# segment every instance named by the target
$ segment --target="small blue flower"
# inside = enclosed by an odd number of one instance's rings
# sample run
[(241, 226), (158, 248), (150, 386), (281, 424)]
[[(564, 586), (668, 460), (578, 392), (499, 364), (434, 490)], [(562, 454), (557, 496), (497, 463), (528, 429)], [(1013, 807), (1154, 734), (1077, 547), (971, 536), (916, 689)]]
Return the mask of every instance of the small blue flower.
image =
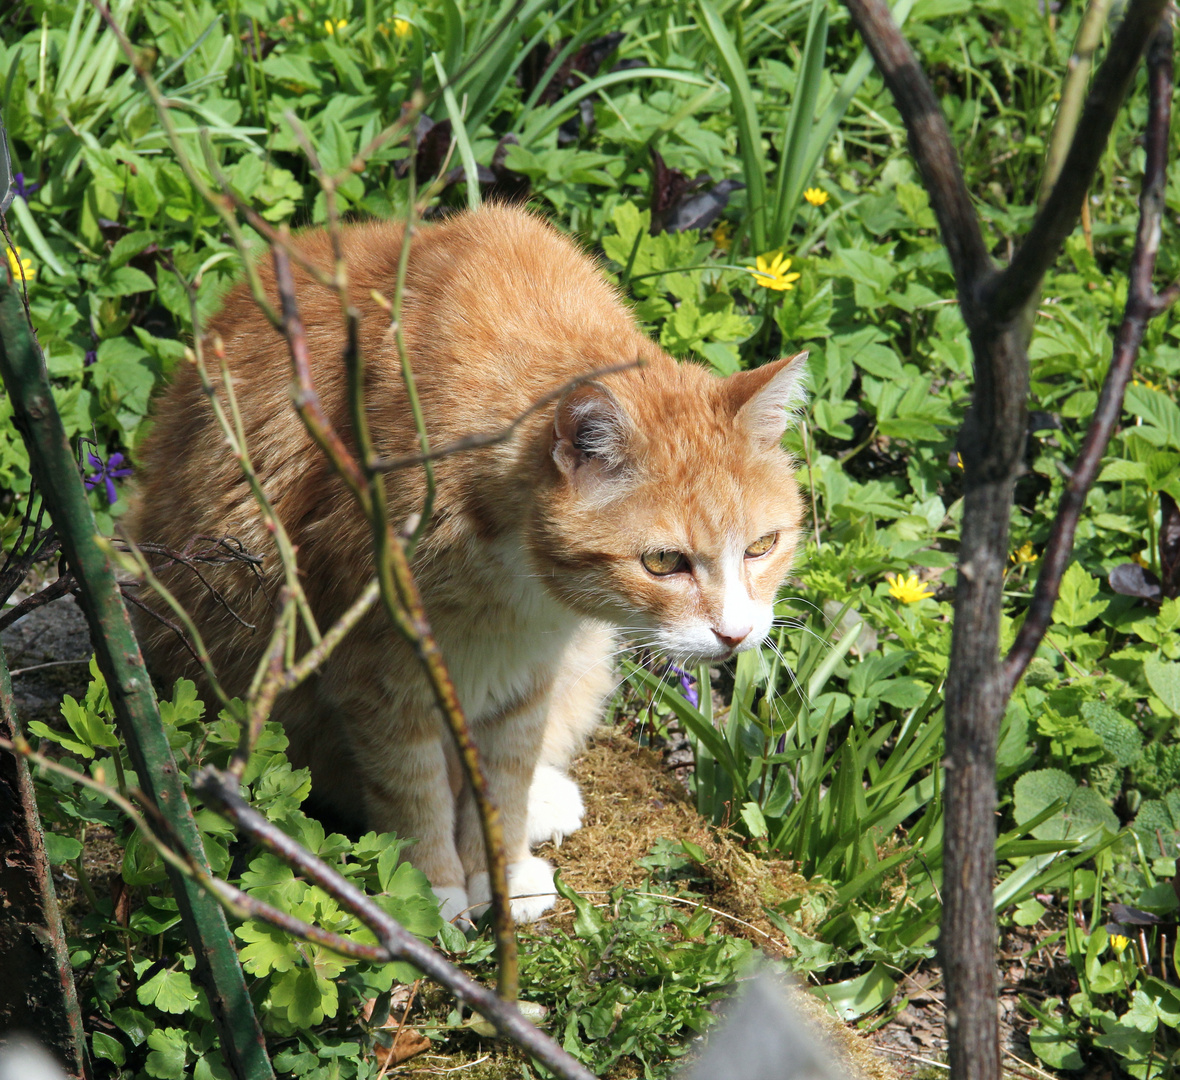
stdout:
[(84, 359), (84, 366), (89, 366), (93, 364), (97, 361), (97, 351), (93, 349), (86, 351)]
[(688, 702), (695, 708), (699, 708), (699, 694), (695, 684), (696, 680), (690, 673), (674, 665), (670, 665), (670, 670), (678, 675), (683, 695)]
[(100, 484), (104, 484), (109, 506), (113, 505), (118, 497), (114, 481), (132, 475), (132, 468), (123, 465), (124, 454), (116, 452), (105, 462), (95, 453), (89, 451), (87, 455), (90, 465), (96, 471), (84, 479), (86, 490), (92, 490)]
[(30, 195), (42, 185), (33, 181), (25, 182), (24, 176), (23, 172), (15, 174), (13, 179), (14, 183), (15, 193), (27, 201)]

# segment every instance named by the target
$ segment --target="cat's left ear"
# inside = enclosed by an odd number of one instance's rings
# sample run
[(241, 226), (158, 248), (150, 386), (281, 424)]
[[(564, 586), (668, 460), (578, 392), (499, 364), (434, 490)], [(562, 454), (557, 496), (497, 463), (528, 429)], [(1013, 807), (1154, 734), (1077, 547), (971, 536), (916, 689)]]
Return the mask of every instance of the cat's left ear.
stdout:
[(580, 385), (567, 393), (559, 402), (555, 411), (552, 456), (561, 472), (585, 493), (607, 482), (624, 479), (628, 474), (629, 449), (635, 440), (634, 426), (624, 407), (607, 387), (594, 381)]
[(735, 425), (746, 430), (756, 442), (770, 446), (778, 446), (793, 414), (806, 403), (805, 366), (809, 353), (805, 351), (755, 369), (731, 375), (726, 381), (726, 389), (735, 410)]

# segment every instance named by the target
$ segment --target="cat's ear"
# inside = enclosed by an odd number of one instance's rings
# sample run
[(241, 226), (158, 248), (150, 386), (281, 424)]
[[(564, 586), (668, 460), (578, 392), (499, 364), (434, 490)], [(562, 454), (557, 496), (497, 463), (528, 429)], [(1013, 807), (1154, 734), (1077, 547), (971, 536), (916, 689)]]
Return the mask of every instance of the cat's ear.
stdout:
[(634, 434), (634, 426), (627, 412), (608, 388), (598, 383), (589, 382), (575, 388), (564, 395), (557, 405), (554, 421), (552, 456), (562, 473), (581, 488), (624, 477), (628, 472), (628, 449)]
[(733, 375), (726, 380), (726, 389), (735, 412), (735, 425), (744, 429), (757, 443), (774, 446), (778, 445), (794, 412), (803, 406), (806, 400), (805, 378), (806, 372), (805, 365), (809, 354), (805, 351), (758, 368)]

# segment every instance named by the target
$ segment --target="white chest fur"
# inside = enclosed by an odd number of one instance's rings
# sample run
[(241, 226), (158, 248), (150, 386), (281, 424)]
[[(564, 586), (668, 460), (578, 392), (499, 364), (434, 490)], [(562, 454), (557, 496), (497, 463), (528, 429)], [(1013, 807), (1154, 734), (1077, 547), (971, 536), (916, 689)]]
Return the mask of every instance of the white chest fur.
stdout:
[(462, 579), (464, 602), (461, 607), (448, 605), (435, 616), (435, 632), (447, 661), (465, 712), (474, 723), (533, 693), (550, 682), (557, 671), (565, 650), (583, 620), (550, 597), (533, 569), (522, 546), (513, 538), (483, 547), (478, 559), (467, 562)]

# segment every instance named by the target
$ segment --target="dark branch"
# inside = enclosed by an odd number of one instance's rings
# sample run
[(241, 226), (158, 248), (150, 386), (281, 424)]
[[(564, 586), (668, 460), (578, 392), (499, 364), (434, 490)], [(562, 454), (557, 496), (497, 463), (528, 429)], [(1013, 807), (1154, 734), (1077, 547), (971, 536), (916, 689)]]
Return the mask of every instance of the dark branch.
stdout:
[(962, 173), (961, 167), (940, 105), (914, 53), (894, 21), (885, 0), (846, 0), (846, 5), (897, 104), (908, 131), (911, 150), (929, 194), (954, 271), (966, 320), (972, 326), (978, 289), (994, 270)]
[(280, 329), (289, 344), (297, 385), (293, 392), (294, 404), (317, 443), (329, 458), (340, 475), (355, 493), (365, 491), (365, 479), (356, 460), (336, 431), (323, 409), (311, 375), (311, 365), (303, 326), (298, 309), (290, 260), (283, 245), (273, 245), (272, 252), (281, 307)]
[(1145, 141), (1146, 159), (1135, 248), (1133, 252), (1125, 314), (1117, 334), (1112, 360), (1101, 390), (1098, 405), (1064, 491), (1043, 557), (1034, 595), (1012, 649), (1003, 663), (1003, 678), (1009, 695), (1028, 665), (1051, 622), (1054, 604), (1072, 551), (1075, 533), (1089, 490), (1097, 476), (1106, 447), (1114, 433), (1121, 414), (1125, 391), (1149, 320), (1161, 312), (1176, 298), (1176, 285), (1157, 295), (1152, 281), (1160, 239), (1167, 174), (1168, 139), (1173, 81), (1173, 31), (1167, 20), (1162, 21), (1148, 51), (1149, 109)]
[(208, 767), (196, 775), (193, 786), (206, 802), (266, 848), (335, 898), (368, 926), (390, 958), (406, 959), (492, 1023), (503, 1036), (511, 1039), (564, 1080), (594, 1080), (593, 1075), (523, 1016), (514, 1003), (505, 1000), (467, 977), (429, 946), (410, 933), (356, 887), (301, 846), (246, 803), (239, 794), (237, 781)]
[(1000, 325), (1014, 318), (1036, 292), (1046, 271), (1053, 264), (1067, 236), (1072, 230), (1141, 57), (1168, 4), (1168, 0), (1132, 0), (1095, 77), (1060, 176), (1009, 266), (1001, 272), (991, 289), (988, 304), (990, 317)]
[(458, 453), (500, 444), (508, 440), (523, 421), (550, 403), (560, 398), (570, 391), (596, 378), (629, 370), (642, 366), (642, 360), (638, 359), (633, 362), (591, 370), (567, 382), (541, 397), (503, 428), (491, 433), (467, 436), (427, 454), (415, 454), (394, 458), (376, 458), (369, 465), (374, 472), (386, 472), (422, 464)]

